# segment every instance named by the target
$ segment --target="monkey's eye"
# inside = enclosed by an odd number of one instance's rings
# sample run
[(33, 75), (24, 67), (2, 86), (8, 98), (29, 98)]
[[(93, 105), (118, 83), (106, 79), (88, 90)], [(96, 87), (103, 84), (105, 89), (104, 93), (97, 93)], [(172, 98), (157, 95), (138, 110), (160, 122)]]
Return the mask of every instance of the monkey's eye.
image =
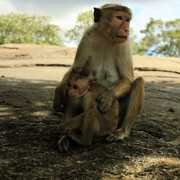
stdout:
[(120, 20), (123, 20), (123, 18), (124, 17), (120, 16), (115, 17)]
[(78, 85), (74, 84), (73, 87), (73, 89), (78, 89)]

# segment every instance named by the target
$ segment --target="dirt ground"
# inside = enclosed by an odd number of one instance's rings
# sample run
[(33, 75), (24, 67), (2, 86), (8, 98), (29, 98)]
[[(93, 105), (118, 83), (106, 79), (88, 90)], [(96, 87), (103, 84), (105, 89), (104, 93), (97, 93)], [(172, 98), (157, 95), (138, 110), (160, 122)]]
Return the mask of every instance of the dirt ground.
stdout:
[(52, 103), (54, 90), (60, 81), (62, 77), (72, 63), (76, 50), (72, 48), (64, 48), (52, 46), (18, 45), (7, 44), (0, 46), (0, 179), (55, 179), (100, 180), (113, 179), (132, 180), (137, 179), (152, 180), (176, 180), (180, 179), (180, 162), (179, 160), (180, 144), (180, 58), (169, 58), (147, 57), (134, 56), (135, 76), (143, 76), (146, 82), (145, 89), (146, 94), (144, 107), (135, 124), (129, 137), (122, 141), (111, 143), (99, 143), (89, 147), (72, 144), (69, 153), (62, 153), (58, 152), (57, 145), (58, 137), (57, 126), (62, 122), (62, 118), (54, 114), (52, 108)]

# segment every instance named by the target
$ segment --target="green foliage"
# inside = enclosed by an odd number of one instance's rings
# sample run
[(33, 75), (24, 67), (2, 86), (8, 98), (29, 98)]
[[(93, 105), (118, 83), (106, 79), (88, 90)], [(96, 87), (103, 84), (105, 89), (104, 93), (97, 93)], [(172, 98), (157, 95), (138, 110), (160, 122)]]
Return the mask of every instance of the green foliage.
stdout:
[(49, 23), (50, 19), (49, 17), (43, 16), (32, 15), (32, 16), (24, 14), (18, 14), (10, 13), (12, 14), (5, 15), (1, 15), (0, 18), (0, 44), (9, 43), (20, 43), (29, 44), (27, 43), (35, 44), (39, 44), (58, 45), (62, 45), (62, 40), (59, 36), (60, 30), (59, 26), (53, 25)]
[(139, 50), (139, 46), (137, 42), (136, 43), (137, 37), (137, 36), (134, 32), (132, 28), (130, 28), (130, 40), (132, 49), (132, 53), (134, 54), (138, 54)]
[(79, 15), (78, 15), (77, 21), (75, 27), (67, 32), (65, 36), (70, 40), (68, 41), (73, 41), (77, 44), (79, 43), (85, 30), (92, 25), (93, 21), (93, 15), (92, 11), (89, 11), (82, 13)]
[(179, 30), (180, 24), (180, 19), (172, 20), (173, 21), (164, 22), (160, 20), (155, 20), (152, 18), (151, 18), (149, 23), (146, 25), (146, 29), (142, 30), (141, 33), (143, 33), (145, 35), (142, 39), (139, 45), (139, 54), (144, 55), (144, 54), (151, 55), (156, 55), (169, 56), (180, 57), (180, 28)]
[[(161, 20), (155, 20), (151, 17), (149, 24), (148, 22), (145, 29), (140, 32), (145, 35), (144, 36), (144, 37), (137, 42), (137, 35), (133, 32), (132, 28), (131, 30), (130, 39), (133, 51), (133, 54), (148, 55), (154, 55), (169, 56), (180, 57), (180, 28), (179, 30), (180, 24), (180, 19), (172, 20), (173, 21), (164, 22)], [(77, 21), (75, 27), (67, 32), (65, 36), (67, 37), (69, 41), (74, 42), (78, 44), (84, 32), (93, 22), (93, 15), (92, 11), (88, 11), (83, 13), (82, 13), (78, 16)]]

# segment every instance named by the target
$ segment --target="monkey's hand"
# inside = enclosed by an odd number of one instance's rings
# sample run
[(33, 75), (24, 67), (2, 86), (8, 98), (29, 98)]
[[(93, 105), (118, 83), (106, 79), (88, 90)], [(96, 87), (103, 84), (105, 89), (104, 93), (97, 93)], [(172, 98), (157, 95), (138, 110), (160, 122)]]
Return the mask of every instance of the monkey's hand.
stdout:
[(108, 111), (109, 111), (115, 98), (114, 92), (111, 90), (109, 89), (99, 95), (96, 100), (98, 103), (97, 107), (100, 112), (104, 113)]

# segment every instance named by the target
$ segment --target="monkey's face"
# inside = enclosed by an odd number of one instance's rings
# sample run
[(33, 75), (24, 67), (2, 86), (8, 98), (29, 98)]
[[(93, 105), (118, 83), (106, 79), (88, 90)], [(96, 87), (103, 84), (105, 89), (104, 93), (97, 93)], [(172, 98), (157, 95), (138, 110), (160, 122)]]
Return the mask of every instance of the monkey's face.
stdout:
[(118, 43), (122, 43), (126, 41), (129, 35), (129, 27), (131, 19), (131, 17), (128, 13), (120, 11), (113, 11), (112, 14), (110, 23), (107, 24), (107, 26), (105, 34), (108, 39), (113, 42)]
[(68, 91), (68, 96), (72, 98), (79, 98), (83, 96), (84, 92), (85, 92), (87, 91), (89, 87), (87, 81), (87, 80), (82, 79), (79, 79), (75, 80), (71, 80), (68, 84), (67, 93)]

